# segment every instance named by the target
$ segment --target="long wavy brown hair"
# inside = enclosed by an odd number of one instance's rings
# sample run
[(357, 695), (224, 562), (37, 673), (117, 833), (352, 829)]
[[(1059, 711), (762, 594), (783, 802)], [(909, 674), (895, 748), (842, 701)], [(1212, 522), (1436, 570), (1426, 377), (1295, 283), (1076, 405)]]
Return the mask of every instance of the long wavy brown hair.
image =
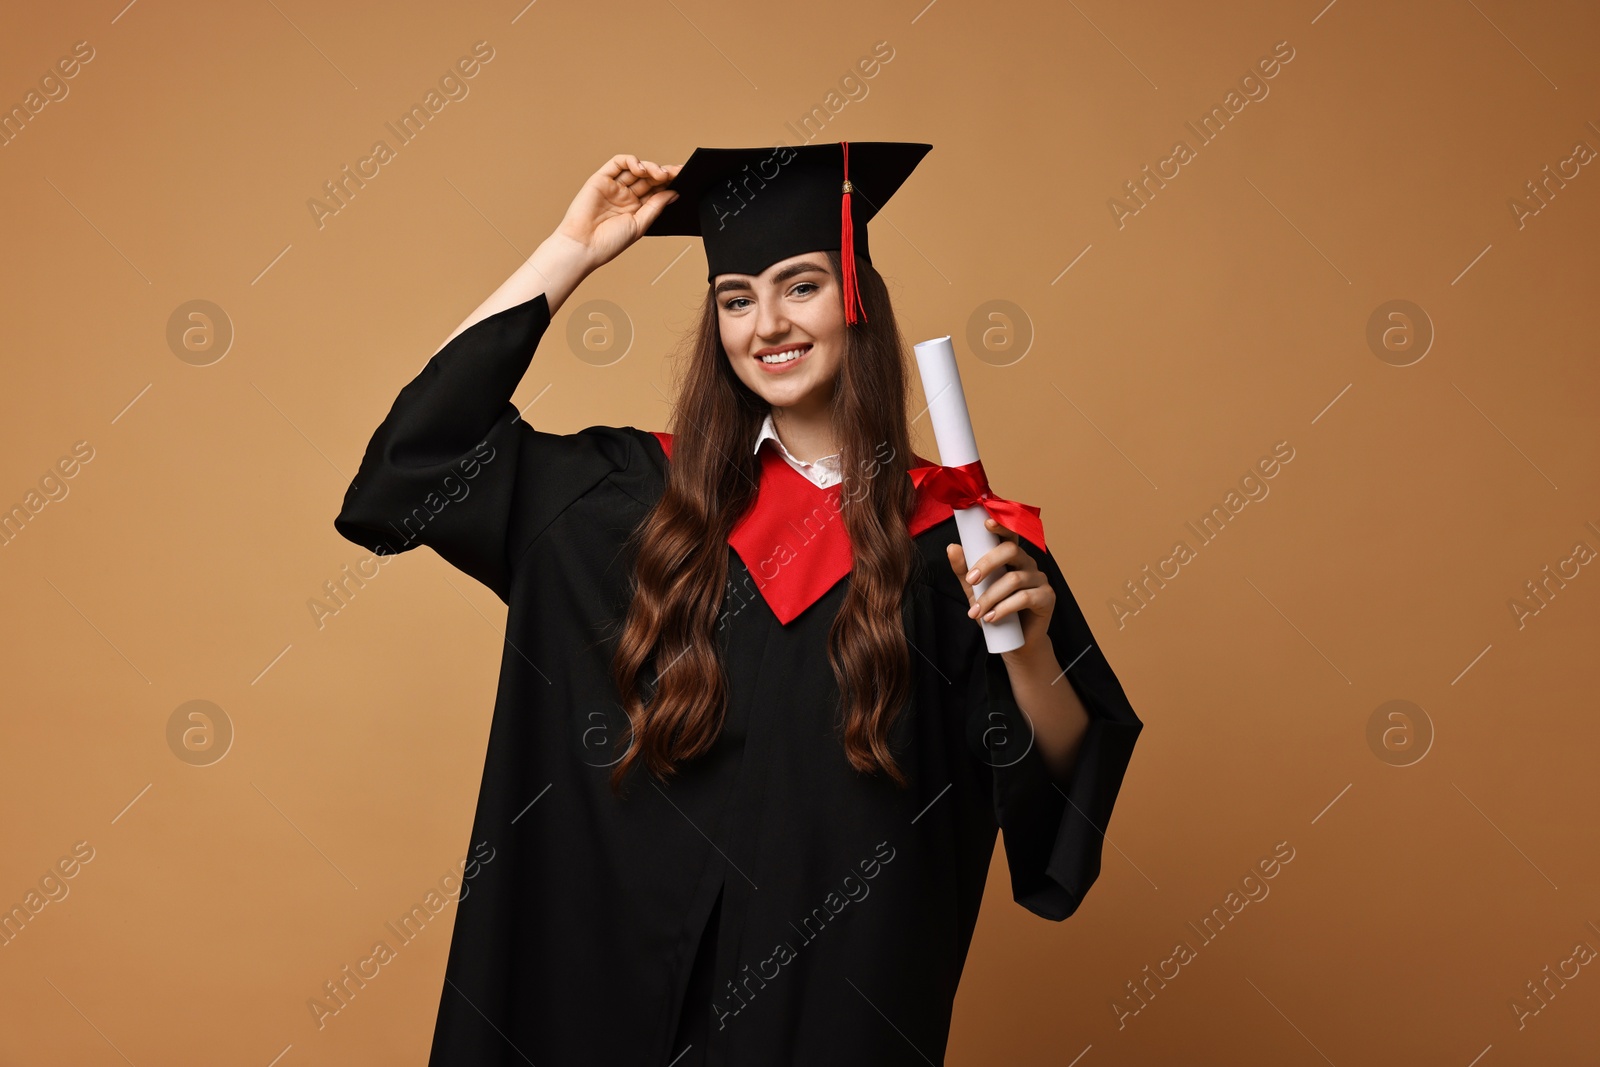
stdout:
[[(770, 406), (737, 378), (721, 342), (716, 299), (709, 290), (688, 346), (688, 361), (670, 422), (673, 444), (664, 494), (626, 543), (633, 562), (633, 594), (612, 662), (612, 673), (632, 734), (616, 740), (626, 753), (614, 764), (609, 783), (615, 794), (637, 761), (663, 782), (677, 774), (677, 764), (710, 751), (723, 726), (729, 688), (716, 641), (727, 594), (730, 530), (756, 499), (761, 459), (750, 447)], [(834, 730), (851, 765), (862, 773), (883, 772), (902, 788), (909, 783), (890, 752), (889, 731), (911, 695), (910, 657), (901, 614), (902, 600), (919, 559), (906, 525), (917, 499), (906, 469), (913, 463), (906, 412), (908, 395), (906, 351), (883, 278), (857, 256), (856, 269), (865, 318), (844, 330), (845, 343), (831, 406), (832, 427), (840, 448), (840, 508), (853, 553), (845, 599), (829, 631), (829, 658), (839, 693)], [(836, 283), (840, 277), (840, 254), (826, 254)], [(644, 680), (653, 692), (640, 696)]]

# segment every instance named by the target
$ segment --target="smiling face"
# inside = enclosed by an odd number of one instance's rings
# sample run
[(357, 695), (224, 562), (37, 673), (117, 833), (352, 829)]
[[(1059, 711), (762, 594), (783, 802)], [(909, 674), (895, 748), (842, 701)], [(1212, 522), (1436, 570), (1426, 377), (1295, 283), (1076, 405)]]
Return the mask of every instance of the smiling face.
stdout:
[(824, 252), (814, 252), (777, 261), (758, 275), (718, 274), (714, 287), (721, 341), (738, 378), (773, 407), (817, 411), (830, 401), (843, 355), (846, 329), (839, 283)]

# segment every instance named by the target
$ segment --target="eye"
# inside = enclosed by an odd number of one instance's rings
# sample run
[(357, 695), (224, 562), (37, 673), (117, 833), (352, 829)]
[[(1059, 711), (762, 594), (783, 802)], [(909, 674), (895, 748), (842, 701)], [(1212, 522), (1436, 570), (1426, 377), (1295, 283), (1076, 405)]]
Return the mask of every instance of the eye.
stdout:
[[(796, 297), (805, 297), (810, 295), (821, 288), (819, 284), (811, 281), (802, 281), (796, 283), (789, 291), (789, 296)], [(721, 304), (722, 308), (730, 312), (742, 311), (752, 302), (749, 297), (735, 296), (729, 298)]]

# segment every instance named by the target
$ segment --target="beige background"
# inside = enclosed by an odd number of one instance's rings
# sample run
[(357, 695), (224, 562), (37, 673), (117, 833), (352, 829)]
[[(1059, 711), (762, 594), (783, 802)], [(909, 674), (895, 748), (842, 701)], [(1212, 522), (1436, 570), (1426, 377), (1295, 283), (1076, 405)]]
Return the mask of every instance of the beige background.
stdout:
[[(1600, 572), (1587, 565), (1520, 628), (1508, 602), (1582, 543), (1600, 551), (1592, 307), (1600, 178), (1588, 164), (1521, 223), (1510, 205), (1549, 166), (1600, 147), (1594, 9), (1581, 3), (1306, 4), (724, 3), (390, 5), (113, 3), (10, 16), (0, 40), (0, 104), (18, 104), (79, 40), (94, 53), (0, 153), (6, 232), (0, 507), (20, 502), (79, 440), (94, 453), (0, 553), (6, 625), (0, 903), (19, 903), (79, 841), (94, 855), (0, 953), (0, 1060), (20, 1064), (423, 1064), (455, 912), (447, 909), (319, 1030), (306, 1003), (465, 857), (495, 687), (504, 606), (426, 550), (394, 560), (319, 628), (307, 603), (366, 554), (330, 525), (366, 441), (403, 383), (545, 235), (582, 179), (615, 151), (679, 162), (696, 146), (796, 142), (787, 124), (822, 106), (820, 140), (925, 139), (937, 146), (872, 231), (910, 340), (955, 333), (987, 465), (1000, 492), (1042, 506), (1050, 545), (1146, 726), (1112, 823), (1103, 876), (1076, 917), (1051, 925), (1014, 905), (998, 861), (956, 1008), (950, 1064), (1572, 1064), (1593, 1062), (1600, 977), (1586, 966), (1519, 1022), (1526, 984), (1600, 948), (1593, 694)], [(705, 287), (701, 249), (663, 237), (644, 241), (588, 281), (562, 310), (517, 395), (534, 425), (567, 433), (595, 423), (665, 428), (677, 343)], [(307, 205), (480, 40), (494, 50), (457, 98), (320, 229)], [(1281, 440), (1295, 458), (1136, 615), (1119, 623), (1109, 604)], [(167, 725), (189, 700), (214, 702), (234, 733), (223, 758), (198, 767)], [(1294, 55), (1209, 145), (1188, 130), (1283, 40)], [(625, 357), (568, 346), (568, 321), (598, 299), (619, 306), (633, 335)], [(1368, 344), (1369, 319), (1393, 299), (1416, 304), (1437, 332), (1424, 354)], [(1281, 841), (1294, 855), (1211, 944), (1192, 930)], [(1109, 203), (1182, 138), (1196, 156), (1120, 227)], [(168, 323), (194, 300), (213, 301), (235, 334), (229, 348), (173, 346)], [(1128, 987), (1183, 939), (1195, 954), (1134, 1016)], [(992, 352), (967, 345), (968, 323), (995, 299), (1017, 307)], [(1369, 741), (1369, 722), (1392, 699), (1419, 708), (1388, 740)], [(880, 40), (893, 54), (870, 79), (840, 83)]]

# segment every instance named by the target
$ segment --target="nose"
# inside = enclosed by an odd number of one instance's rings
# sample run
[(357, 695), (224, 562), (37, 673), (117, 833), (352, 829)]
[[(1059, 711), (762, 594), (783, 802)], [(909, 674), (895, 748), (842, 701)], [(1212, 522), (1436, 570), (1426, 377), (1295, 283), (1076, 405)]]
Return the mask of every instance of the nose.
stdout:
[(790, 324), (783, 309), (781, 300), (766, 300), (758, 302), (756, 331), (759, 338), (767, 344), (775, 343), (789, 332)]

